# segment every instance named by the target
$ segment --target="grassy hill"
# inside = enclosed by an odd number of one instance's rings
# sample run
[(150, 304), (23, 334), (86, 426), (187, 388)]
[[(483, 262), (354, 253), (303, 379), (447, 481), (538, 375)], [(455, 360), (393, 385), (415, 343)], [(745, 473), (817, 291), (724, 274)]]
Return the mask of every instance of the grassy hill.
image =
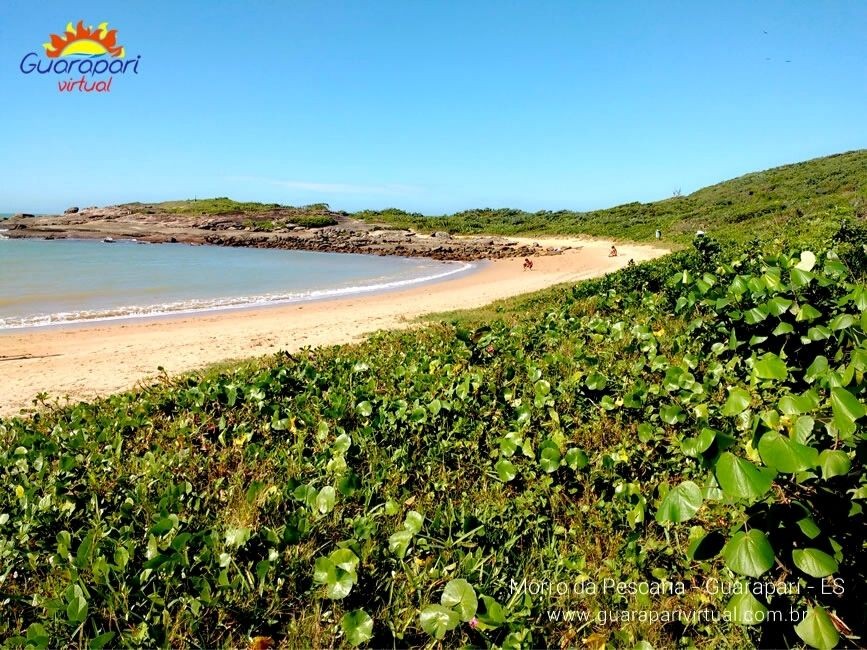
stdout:
[(867, 150), (859, 150), (753, 173), (696, 191), (692, 194), (650, 203), (630, 203), (606, 209), (586, 212), (562, 211), (527, 212), (511, 209), (476, 209), (438, 217), (429, 217), (393, 209), (355, 213), (356, 217), (424, 231), (443, 230), (455, 233), (528, 234), (585, 234), (640, 241), (652, 239), (658, 227), (668, 240), (687, 242), (697, 230), (701, 229), (719, 238), (737, 240), (757, 236), (769, 238), (809, 233), (818, 238), (830, 235), (839, 224), (841, 218), (867, 218)]
[[(817, 216), (806, 247), (772, 240), (721, 247), (709, 236), (692, 248), (597, 279), (524, 297), (408, 332), (383, 333), (362, 344), (283, 353), (234, 367), (170, 379), (141, 390), (0, 423), (0, 606), (0, 641), (11, 646), (379, 647), (551, 647), (632, 648), (853, 647), (867, 632), (867, 518), (867, 429), (867, 231), (856, 221), (825, 237), (835, 215)], [(731, 200), (723, 213), (744, 215), (742, 240), (770, 229), (754, 211), (783, 192), (809, 211), (864, 191), (840, 189), (858, 175), (859, 153), (804, 164), (828, 172), (813, 184), (799, 165), (701, 190), (703, 206)]]
[(653, 240), (656, 228), (661, 229), (667, 240), (687, 244), (699, 228), (722, 240), (742, 241), (747, 238), (802, 237), (805, 232), (819, 240), (833, 234), (843, 218), (867, 220), (867, 150), (858, 150), (752, 173), (699, 190), (692, 194), (649, 203), (635, 202), (600, 210), (577, 212), (568, 210), (529, 212), (512, 209), (472, 209), (449, 215), (428, 216), (393, 208), (377, 211), (335, 212), (323, 203), (296, 207), (285, 205), (235, 201), (226, 197), (145, 204), (133, 203), (129, 207), (189, 215), (244, 215), (253, 220), (273, 218), (274, 214), (301, 219), (308, 216), (312, 225), (333, 223), (334, 215), (348, 216), (397, 228), (409, 228), (420, 232), (447, 231), (453, 234), (583, 234), (635, 241)]

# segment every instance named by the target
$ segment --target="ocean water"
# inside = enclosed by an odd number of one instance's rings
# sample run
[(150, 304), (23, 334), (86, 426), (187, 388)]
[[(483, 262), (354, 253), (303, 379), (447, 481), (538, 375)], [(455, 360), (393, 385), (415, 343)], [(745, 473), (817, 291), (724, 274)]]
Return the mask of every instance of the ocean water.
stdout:
[(305, 301), (389, 290), (435, 280), (470, 270), (473, 264), (410, 258), (227, 247), (68, 240), (17, 240), (0, 238), (0, 330), (5, 329), (183, 313)]

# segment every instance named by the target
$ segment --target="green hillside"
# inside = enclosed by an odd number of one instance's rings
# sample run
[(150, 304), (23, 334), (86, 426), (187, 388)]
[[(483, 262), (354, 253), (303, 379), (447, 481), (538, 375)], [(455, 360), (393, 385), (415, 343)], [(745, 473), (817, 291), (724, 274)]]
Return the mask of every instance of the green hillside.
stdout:
[(722, 240), (740, 241), (755, 236), (766, 238), (803, 236), (804, 232), (819, 240), (833, 233), (843, 218), (867, 220), (867, 150), (858, 150), (752, 173), (699, 190), (692, 194), (649, 203), (635, 202), (600, 210), (577, 212), (568, 210), (529, 212), (513, 209), (471, 209), (449, 215), (429, 216), (393, 208), (378, 211), (334, 212), (324, 203), (300, 206), (235, 201), (226, 197), (165, 202), (152, 204), (132, 203), (127, 205), (133, 208), (185, 215), (242, 215), (252, 220), (273, 218), (276, 213), (299, 222), (309, 216), (311, 226), (334, 224), (322, 219), (339, 215), (421, 232), (446, 231), (456, 234), (581, 234), (637, 241), (653, 240), (656, 228), (660, 229), (668, 242), (688, 243), (697, 230), (703, 230)]
[(650, 203), (630, 203), (606, 209), (586, 212), (560, 211), (527, 212), (511, 209), (475, 209), (439, 217), (428, 217), (395, 209), (356, 213), (356, 217), (424, 231), (445, 230), (453, 233), (546, 234), (585, 234), (640, 241), (652, 239), (657, 228), (663, 231), (667, 240), (687, 242), (697, 230), (701, 229), (719, 238), (739, 240), (754, 236), (770, 238), (808, 233), (817, 238), (829, 236), (844, 217), (867, 218), (867, 150), (859, 150), (753, 173), (696, 191), (692, 194)]

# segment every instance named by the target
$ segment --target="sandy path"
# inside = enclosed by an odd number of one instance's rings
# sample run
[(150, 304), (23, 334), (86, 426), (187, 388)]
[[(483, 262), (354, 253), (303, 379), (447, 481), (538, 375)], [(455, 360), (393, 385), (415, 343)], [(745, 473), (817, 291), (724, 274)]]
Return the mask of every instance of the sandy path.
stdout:
[(557, 256), (536, 257), (534, 271), (524, 272), (519, 258), (486, 262), (480, 270), (443, 282), (390, 293), (303, 304), (156, 319), (131, 320), (27, 330), (0, 332), (0, 415), (11, 415), (32, 404), (32, 398), (42, 390), (54, 396), (82, 399), (126, 389), (155, 376), (159, 365), (172, 375), (224, 360), (259, 356), (283, 349), (291, 351), (307, 346), (350, 342), (377, 330), (409, 326), (414, 318), (428, 313), (477, 307), (504, 298), (598, 275), (626, 265), (630, 258), (639, 261), (662, 255), (668, 251), (648, 246), (618, 245), (620, 257), (608, 258), (609, 242), (597, 240), (523, 238), (524, 243), (536, 241), (551, 246), (581, 246)]

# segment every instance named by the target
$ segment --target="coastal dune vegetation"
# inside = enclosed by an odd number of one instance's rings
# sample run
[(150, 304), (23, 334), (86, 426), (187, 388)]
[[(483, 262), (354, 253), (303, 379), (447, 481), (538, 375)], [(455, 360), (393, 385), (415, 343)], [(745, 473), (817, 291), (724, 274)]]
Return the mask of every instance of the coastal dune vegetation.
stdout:
[[(867, 230), (864, 210), (867, 152), (860, 151), (754, 174), (664, 202), (591, 213), (534, 213), (521, 223), (490, 210), (439, 218), (432, 230), (606, 234), (620, 219), (622, 236), (647, 240), (659, 226), (683, 245), (676, 253), (599, 278), (504, 301), (474, 312), (450, 314), (410, 331), (381, 333), (360, 344), (303, 350), (178, 377), (88, 403), (57, 406), (45, 399), (38, 414), (0, 420), (0, 638), (6, 647), (225, 646), (518, 647), (854, 647), (867, 631), (865, 423), (867, 419)], [(364, 216), (405, 226), (422, 218), (389, 212)]]

